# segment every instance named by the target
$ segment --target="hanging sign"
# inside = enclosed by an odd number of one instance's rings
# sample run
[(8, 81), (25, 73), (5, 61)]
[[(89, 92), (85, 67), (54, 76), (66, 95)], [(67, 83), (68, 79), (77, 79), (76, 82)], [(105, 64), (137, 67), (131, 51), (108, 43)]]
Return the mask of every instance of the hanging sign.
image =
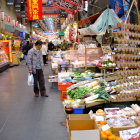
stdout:
[(6, 19), (7, 22), (10, 22), (11, 21), (11, 17), (9, 16), (7, 16)]
[(79, 0), (64, 0), (67, 2), (73, 5), (77, 6), (79, 2)]
[(73, 13), (73, 9), (74, 11), (77, 7), (69, 3), (64, 0), (59, 0), (61, 1), (54, 0), (53, 5), (53, 6), (57, 8), (62, 9), (71, 14)]
[(124, 11), (123, 0), (110, 0), (110, 4), (112, 9), (114, 9), (117, 14), (117, 15), (124, 14)]
[(132, 0), (123, 0), (124, 11), (127, 12), (128, 11), (130, 6), (130, 1)]
[(52, 7), (53, 3), (53, 0), (47, 0), (47, 7)]
[(27, 0), (28, 12), (28, 20), (42, 20), (43, 19), (42, 14), (42, 0)]
[(13, 6), (14, 4), (14, 0), (6, 0), (7, 5), (9, 6)]
[(16, 28), (17, 27), (19, 26), (19, 22), (17, 20), (15, 23)]
[(5, 13), (4, 12), (0, 12), (0, 17), (3, 22), (5, 18)]
[(15, 26), (16, 21), (14, 20), (11, 21), (12, 26)]

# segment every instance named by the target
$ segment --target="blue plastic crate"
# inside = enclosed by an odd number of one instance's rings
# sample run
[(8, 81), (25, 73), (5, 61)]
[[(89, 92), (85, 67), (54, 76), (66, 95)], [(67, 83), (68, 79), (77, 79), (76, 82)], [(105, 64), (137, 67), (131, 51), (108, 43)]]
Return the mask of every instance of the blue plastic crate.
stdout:
[(75, 108), (73, 111), (74, 114), (83, 114), (84, 113), (84, 109), (82, 108)]

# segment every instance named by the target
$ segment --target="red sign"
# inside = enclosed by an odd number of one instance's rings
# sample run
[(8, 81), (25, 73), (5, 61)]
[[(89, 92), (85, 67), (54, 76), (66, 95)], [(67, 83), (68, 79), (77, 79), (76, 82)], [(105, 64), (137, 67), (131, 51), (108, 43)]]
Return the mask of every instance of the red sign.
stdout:
[(28, 20), (42, 20), (43, 19), (42, 14), (42, 0), (27, 0), (28, 12)]

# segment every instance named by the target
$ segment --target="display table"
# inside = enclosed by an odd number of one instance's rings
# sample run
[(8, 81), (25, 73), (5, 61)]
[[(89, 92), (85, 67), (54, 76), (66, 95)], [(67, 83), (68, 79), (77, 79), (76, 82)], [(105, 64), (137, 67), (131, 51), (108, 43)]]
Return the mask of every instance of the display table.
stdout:
[(12, 65), (19, 65), (20, 63), (20, 52), (12, 52)]

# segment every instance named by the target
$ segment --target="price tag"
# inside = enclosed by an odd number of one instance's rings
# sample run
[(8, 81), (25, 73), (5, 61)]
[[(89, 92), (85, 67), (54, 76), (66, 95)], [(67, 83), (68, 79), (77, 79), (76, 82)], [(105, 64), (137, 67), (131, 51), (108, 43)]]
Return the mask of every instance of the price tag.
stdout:
[(114, 48), (115, 52), (117, 49), (118, 48)]
[(102, 116), (96, 116), (96, 121), (104, 121), (104, 117)]
[(112, 99), (116, 99), (116, 97), (115, 96), (111, 96)]
[(93, 114), (89, 116), (91, 117), (90, 118), (92, 119), (96, 116)]
[(128, 69), (128, 67), (125, 67), (125, 69)]
[(115, 55), (115, 52), (113, 52), (111, 53)]
[(93, 111), (91, 109), (89, 113), (88, 112), (89, 115), (93, 114)]
[(116, 67), (117, 70), (120, 68)]
[(110, 129), (110, 126), (107, 124), (102, 127), (102, 131), (106, 131), (106, 130)]
[(94, 114), (92, 110), (90, 110), (89, 114), (91, 119), (93, 119), (95, 115)]

